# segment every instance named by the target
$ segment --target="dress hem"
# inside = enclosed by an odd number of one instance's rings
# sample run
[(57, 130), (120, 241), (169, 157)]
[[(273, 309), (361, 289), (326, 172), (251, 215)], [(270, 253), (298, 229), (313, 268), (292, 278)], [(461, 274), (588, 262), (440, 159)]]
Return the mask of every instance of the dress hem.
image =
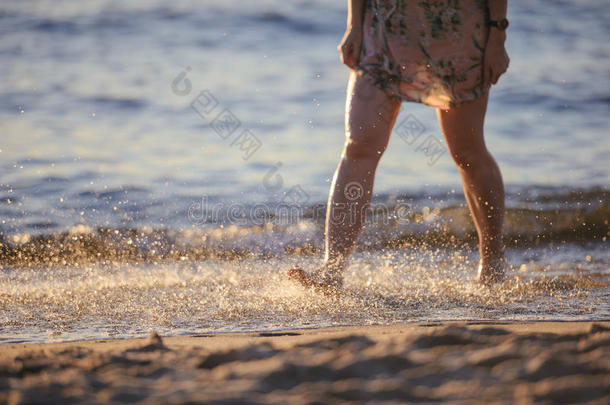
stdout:
[[(374, 72), (382, 69), (376, 68), (372, 69), (370, 68), (366, 68), (360, 65), (356, 65), (354, 69), (358, 75), (368, 78), (373, 85), (385, 92), (390, 97), (401, 102), (413, 102), (436, 108), (445, 109), (445, 110), (458, 107), (468, 102), (475, 100), (489, 92), (492, 86), (486, 86), (479, 92), (474, 92), (473, 97), (457, 100), (453, 100), (446, 104), (439, 104), (426, 102), (426, 101), (419, 98), (412, 97), (406, 94), (399, 94), (391, 89), (384, 85), (384, 80), (380, 80), (379, 75)], [(394, 79), (407, 83), (409, 83), (401, 79)], [(389, 75), (389, 73), (383, 72)]]

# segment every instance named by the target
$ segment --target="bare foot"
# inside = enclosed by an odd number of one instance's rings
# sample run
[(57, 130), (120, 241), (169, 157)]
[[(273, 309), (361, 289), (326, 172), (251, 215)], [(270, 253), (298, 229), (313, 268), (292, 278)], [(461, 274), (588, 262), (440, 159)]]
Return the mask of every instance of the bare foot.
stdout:
[(481, 261), (479, 264), (477, 274), (477, 279), (482, 285), (490, 286), (496, 283), (502, 282), (504, 280), (507, 263), (505, 259), (501, 258), (493, 263), (484, 265)]
[(289, 279), (300, 284), (304, 287), (313, 289), (316, 293), (322, 293), (326, 295), (336, 295), (342, 290), (342, 280), (339, 278), (325, 278), (320, 276), (309, 274), (300, 268), (296, 267), (288, 270), (288, 275)]

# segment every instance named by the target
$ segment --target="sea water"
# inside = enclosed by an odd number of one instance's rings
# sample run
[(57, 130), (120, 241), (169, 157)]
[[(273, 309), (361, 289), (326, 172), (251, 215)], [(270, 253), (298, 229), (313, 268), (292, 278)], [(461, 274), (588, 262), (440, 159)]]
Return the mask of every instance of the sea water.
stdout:
[(489, 291), (472, 282), (477, 264), (476, 243), (456, 170), (443, 141), (433, 108), (404, 102), (389, 146), (378, 168), (371, 214), (346, 274), (346, 293), (335, 298), (314, 295), (287, 282), (284, 272), (296, 263), (309, 270), (322, 263), (324, 203), (344, 140), (343, 116), (348, 69), (340, 64), (336, 47), (345, 29), (346, 3), (333, 1), (136, 1), (4, 0), (0, 8), (0, 343), (140, 336), (152, 328), (164, 334), (181, 334), (442, 320), (609, 319), (610, 255), (607, 250), (610, 165), (609, 110), (610, 10), (598, 1), (565, 2), (546, 0), (510, 1), (507, 49), (512, 61), (509, 70), (491, 92), (485, 128), (487, 144), (501, 167), (507, 191), (506, 252), (512, 266), (505, 283)]

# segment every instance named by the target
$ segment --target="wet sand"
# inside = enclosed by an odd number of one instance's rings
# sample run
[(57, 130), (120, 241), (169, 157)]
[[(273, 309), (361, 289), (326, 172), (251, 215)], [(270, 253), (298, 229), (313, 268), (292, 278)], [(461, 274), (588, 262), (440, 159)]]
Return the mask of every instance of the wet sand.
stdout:
[(365, 402), (402, 403), (406, 402), (503, 403), (610, 403), (610, 322), (448, 322), (431, 324), (415, 323), (389, 326), (347, 327), (277, 332), (203, 335), (162, 338), (152, 332), (148, 339), (94, 341), (42, 344), (16, 344), (0, 346), (0, 403), (17, 404), (50, 403), (134, 403), (161, 404), (184, 403), (338, 403)]

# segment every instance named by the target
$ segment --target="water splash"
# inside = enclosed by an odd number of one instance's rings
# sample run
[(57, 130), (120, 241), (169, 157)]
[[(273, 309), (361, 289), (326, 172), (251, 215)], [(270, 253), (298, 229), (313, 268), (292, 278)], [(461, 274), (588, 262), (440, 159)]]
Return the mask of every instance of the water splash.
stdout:
[[(319, 264), (315, 257), (302, 255), (282, 258), (210, 259), (199, 261), (189, 260), (159, 264), (100, 263), (88, 266), (65, 266), (38, 268), (6, 268), (0, 274), (1, 342), (68, 340), (72, 339), (141, 336), (154, 329), (165, 335), (258, 330), (270, 330), (348, 325), (387, 324), (412, 321), (487, 319), (515, 319), (519, 320), (550, 319), (560, 320), (605, 319), (610, 315), (610, 256), (602, 246), (568, 246), (570, 259), (554, 264), (557, 248), (548, 247), (525, 250), (508, 250), (510, 262), (524, 264), (511, 270), (506, 281), (490, 290), (471, 281), (474, 276), (474, 257), (465, 250), (442, 249), (430, 250), (408, 249), (359, 252), (346, 273), (346, 291), (335, 298), (318, 295), (290, 283), (285, 276), (286, 269), (297, 262), (308, 270)], [(584, 252), (593, 258), (587, 262)]]

